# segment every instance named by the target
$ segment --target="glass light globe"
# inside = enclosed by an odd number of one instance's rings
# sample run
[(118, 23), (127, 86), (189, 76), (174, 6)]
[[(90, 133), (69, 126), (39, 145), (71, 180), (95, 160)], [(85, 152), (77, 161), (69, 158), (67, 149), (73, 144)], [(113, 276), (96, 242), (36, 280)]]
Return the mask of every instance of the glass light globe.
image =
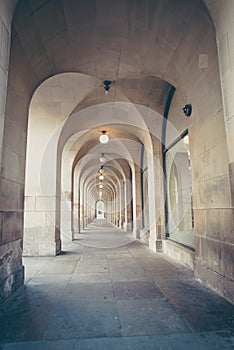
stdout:
[(107, 158), (103, 156), (102, 155), (99, 159), (101, 163), (105, 163), (106, 159)]
[(102, 176), (101, 174), (99, 177), (100, 180), (103, 180), (104, 178), (103, 174)]
[(105, 134), (103, 134), (99, 137), (99, 141), (103, 144), (106, 144), (109, 140), (109, 136)]
[(99, 188), (102, 189), (103, 187), (102, 183), (101, 185), (100, 183)]
[(104, 173), (104, 169), (102, 168), (100, 168), (99, 173), (102, 174)]

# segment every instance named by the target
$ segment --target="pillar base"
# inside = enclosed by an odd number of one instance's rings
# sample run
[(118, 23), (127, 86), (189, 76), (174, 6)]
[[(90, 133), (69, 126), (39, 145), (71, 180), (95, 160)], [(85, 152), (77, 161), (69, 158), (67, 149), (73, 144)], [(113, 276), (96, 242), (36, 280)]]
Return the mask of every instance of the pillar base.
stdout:
[(140, 230), (135, 228), (133, 228), (133, 236), (137, 239), (141, 238), (140, 237)]
[(150, 237), (149, 238), (149, 248), (155, 252), (162, 252), (162, 240), (156, 240)]
[(126, 232), (132, 232), (132, 225), (130, 223), (124, 222), (123, 227), (123, 228), (125, 231)]
[(25, 228), (24, 242), (24, 246), (23, 255), (26, 256), (55, 256), (61, 252), (61, 240), (59, 236), (58, 237), (59, 233), (56, 228), (56, 235), (55, 232), (55, 228), (48, 233), (48, 229), (40, 228)]

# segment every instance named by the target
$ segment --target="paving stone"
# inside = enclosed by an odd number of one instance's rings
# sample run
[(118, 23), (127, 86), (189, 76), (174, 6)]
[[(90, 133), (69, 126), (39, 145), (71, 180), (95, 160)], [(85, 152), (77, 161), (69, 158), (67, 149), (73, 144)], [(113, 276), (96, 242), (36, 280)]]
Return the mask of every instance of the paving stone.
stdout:
[(64, 274), (69, 273), (67, 274), (72, 274), (77, 264), (77, 262), (76, 260), (72, 261), (59, 261), (53, 260), (41, 268), (39, 272), (37, 273), (40, 274), (44, 275), (47, 274)]
[(189, 279), (179, 279), (179, 275), (178, 280), (174, 279), (164, 279), (163, 281), (157, 282), (164, 294), (170, 301), (174, 308), (194, 331), (198, 332), (207, 331), (230, 330), (234, 330), (234, 306), (229, 303), (210, 290), (200, 284), (196, 281)]
[[(63, 240), (65, 254), (54, 258), (24, 258), (28, 276), (26, 286), (19, 289), (0, 306), (0, 349), (7, 350), (41, 350), (53, 349), (60, 350), (80, 349), (142, 350), (146, 349), (177, 350), (202, 350), (233, 349), (234, 321), (234, 306), (198, 283), (192, 276), (192, 271), (164, 259), (164, 254), (155, 254), (139, 242), (124, 247), (107, 249), (81, 248), (80, 244)], [(108, 233), (107, 228), (101, 239), (105, 238)]]
[(120, 325), (116, 303), (109, 301), (102, 301), (99, 300), (95, 301), (64, 302), (59, 306), (53, 319), (46, 333), (45, 340), (71, 339), (77, 338), (82, 339), (100, 337), (120, 336)]
[(111, 270), (112, 278), (114, 282), (134, 281), (143, 281), (150, 282), (152, 281), (148, 275), (147, 275), (143, 269), (139, 269), (135, 268), (130, 269), (126, 267), (124, 268)]
[(81, 254), (82, 256), (82, 251), (78, 252), (80, 251), (75, 252), (71, 251), (72, 252), (66, 251), (64, 251), (62, 252), (53, 259), (56, 260), (80, 260)]
[(155, 335), (158, 334), (183, 333), (188, 332), (188, 328), (183, 321), (179, 316), (173, 309), (169, 303), (164, 300), (160, 299), (153, 300), (143, 299), (138, 300), (119, 300), (117, 303), (120, 317), (121, 327), (121, 332), (123, 336)]
[(72, 350), (70, 349), (77, 350), (133, 350), (173, 350), (173, 349), (168, 338), (165, 336), (149, 337), (146, 336), (142, 337), (126, 337), (104, 338), (88, 339), (64, 341), (65, 340), (57, 341), (50, 341), (36, 342), (26, 343), (10, 344), (5, 346), (3, 350)]
[(53, 274), (44, 275), (40, 274), (36, 274), (29, 280), (28, 281), (28, 285), (36, 284), (39, 285), (52, 285), (50, 284), (61, 285), (66, 284), (70, 281), (71, 275), (69, 274), (64, 274), (66, 275), (61, 274), (57, 274), (51, 275)]
[(112, 285), (111, 283), (82, 283), (78, 284), (69, 284), (65, 290), (63, 295), (63, 299), (67, 301), (74, 301), (85, 300), (89, 301), (98, 300), (102, 301), (103, 300), (110, 300), (114, 298), (114, 294), (113, 290)]
[(86, 273), (74, 274), (71, 279), (70, 282), (73, 283), (99, 283), (104, 282), (102, 283), (107, 283), (112, 281), (111, 274), (107, 272), (101, 273)]
[(137, 282), (114, 282), (113, 284), (115, 295), (118, 300), (131, 299), (151, 299), (162, 298), (164, 297), (162, 293), (156, 285), (152, 282), (143, 282), (139, 281)]
[(208, 333), (180, 334), (170, 335), (169, 338), (174, 350), (188, 350), (186, 349), (193, 350), (229, 350), (234, 349), (234, 333), (232, 334), (225, 332), (206, 332)]
[(5, 303), (1, 305), (0, 320), (0, 343), (5, 343), (13, 341), (23, 341), (42, 340), (45, 332), (55, 311), (56, 307), (61, 296), (64, 288), (60, 286), (42, 285), (28, 285), (25, 287), (21, 288), (9, 298)]
[(88, 260), (88, 259), (80, 262), (77, 267), (75, 273), (88, 273), (92, 272), (99, 273), (105, 273), (109, 272), (109, 263), (105, 259), (104, 261), (99, 259), (99, 260), (94, 259), (92, 260)]
[(107, 259), (110, 261), (114, 260), (119, 261), (124, 261), (128, 260), (132, 261), (132, 255), (126, 252), (127, 253), (119, 253), (119, 255), (117, 250), (116, 253), (111, 252), (113, 253), (106, 254)]

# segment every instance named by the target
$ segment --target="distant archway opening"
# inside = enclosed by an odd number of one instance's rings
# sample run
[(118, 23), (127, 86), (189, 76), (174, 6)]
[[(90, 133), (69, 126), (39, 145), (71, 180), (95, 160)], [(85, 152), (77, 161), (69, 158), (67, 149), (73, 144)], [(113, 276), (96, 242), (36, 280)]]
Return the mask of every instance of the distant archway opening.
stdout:
[(99, 219), (105, 219), (105, 205), (104, 201), (100, 200), (99, 199), (96, 203), (96, 218)]

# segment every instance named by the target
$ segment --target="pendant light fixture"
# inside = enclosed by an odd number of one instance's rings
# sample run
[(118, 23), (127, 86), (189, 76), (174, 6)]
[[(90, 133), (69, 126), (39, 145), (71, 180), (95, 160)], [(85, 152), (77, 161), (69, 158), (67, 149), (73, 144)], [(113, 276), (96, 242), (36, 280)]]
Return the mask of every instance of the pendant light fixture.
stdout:
[(103, 83), (104, 85), (105, 95), (108, 95), (110, 88), (110, 86), (112, 82), (108, 80), (104, 80)]
[(103, 164), (99, 170), (99, 173), (101, 174), (105, 173), (104, 172)]
[(110, 136), (106, 135), (106, 131), (104, 130), (103, 129), (102, 134), (99, 138), (100, 143), (105, 144), (109, 141), (109, 137)]
[(105, 158), (104, 153), (101, 153), (101, 157), (99, 159), (101, 163), (105, 163), (106, 161), (106, 156)]

